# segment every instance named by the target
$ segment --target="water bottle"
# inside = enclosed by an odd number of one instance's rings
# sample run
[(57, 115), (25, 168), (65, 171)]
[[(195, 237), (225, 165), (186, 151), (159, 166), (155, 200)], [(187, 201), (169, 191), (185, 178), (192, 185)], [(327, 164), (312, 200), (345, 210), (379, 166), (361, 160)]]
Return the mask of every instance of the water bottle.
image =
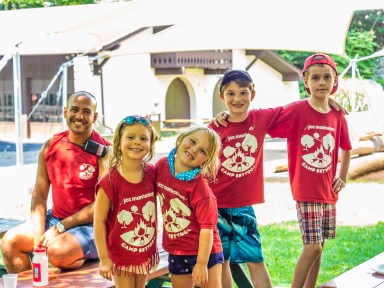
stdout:
[(47, 286), (48, 284), (48, 258), (46, 254), (46, 250), (40, 243), (37, 248), (34, 251), (34, 256), (32, 261), (33, 281), (33, 286)]

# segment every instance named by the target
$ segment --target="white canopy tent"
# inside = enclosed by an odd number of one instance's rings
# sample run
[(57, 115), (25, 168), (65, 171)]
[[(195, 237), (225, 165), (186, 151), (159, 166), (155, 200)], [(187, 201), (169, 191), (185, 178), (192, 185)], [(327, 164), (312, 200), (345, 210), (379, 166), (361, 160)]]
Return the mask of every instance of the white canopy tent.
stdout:
[(125, 48), (114, 51), (109, 54), (111, 57), (131, 54), (146, 53), (162, 53), (180, 51), (213, 50), (224, 49), (260, 49), (306, 51), (321, 52), (345, 56), (345, 44), (350, 22), (355, 10), (374, 9), (382, 9), (384, 5), (384, 0), (369, 0), (365, 1), (353, 0), (347, 2), (330, 0), (325, 0), (320, 3), (303, 0), (280, 1), (276, 0), (263, 1), (259, 0), (220, 0), (214, 5), (208, 1), (204, 7), (204, 11), (194, 19), (188, 18), (174, 26), (131, 45)]
[(8, 27), (2, 31), (0, 45), (0, 55), (5, 55), (9, 53), (13, 53), (17, 44), (20, 55), (38, 55), (84, 53), (97, 53), (105, 46), (130, 34), (144, 27), (167, 25), (172, 25), (181, 21), (190, 13), (197, 13), (198, 7), (194, 5), (189, 9), (184, 9), (186, 1), (182, 0), (134, 0), (132, 1), (56, 7), (25, 9), (6, 11), (0, 11), (0, 27)]

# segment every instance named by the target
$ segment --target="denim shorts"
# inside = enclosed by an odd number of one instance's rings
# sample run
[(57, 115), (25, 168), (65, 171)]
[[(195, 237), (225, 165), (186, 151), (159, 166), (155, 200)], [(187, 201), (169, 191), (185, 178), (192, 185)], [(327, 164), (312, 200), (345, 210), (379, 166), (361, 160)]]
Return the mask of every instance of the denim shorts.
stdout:
[[(191, 274), (193, 269), (196, 264), (197, 259), (197, 255), (179, 255), (169, 254), (168, 259), (168, 269), (170, 273), (176, 275), (180, 275)], [(220, 263), (224, 263), (223, 253), (221, 251), (220, 253), (212, 254), (210, 255), (209, 260), (207, 265), (208, 269), (209, 269), (216, 265)]]
[[(84, 259), (89, 260), (94, 260), (98, 259), (98, 256), (95, 243), (94, 234), (93, 224), (91, 222), (90, 224), (82, 225), (71, 228), (65, 231), (75, 236), (79, 242), (82, 248), (83, 252), (85, 256)], [(63, 219), (58, 218), (53, 215), (51, 210), (48, 210), (46, 219), (45, 228), (47, 230)]]
[(245, 206), (247, 207), (233, 208), (218, 208), (218, 221), (217, 225), (222, 243), (224, 256), (225, 260), (230, 260), (231, 263), (241, 263), (252, 262), (257, 263), (264, 262), (264, 258), (261, 246), (261, 238), (259, 233), (255, 214), (252, 206)]

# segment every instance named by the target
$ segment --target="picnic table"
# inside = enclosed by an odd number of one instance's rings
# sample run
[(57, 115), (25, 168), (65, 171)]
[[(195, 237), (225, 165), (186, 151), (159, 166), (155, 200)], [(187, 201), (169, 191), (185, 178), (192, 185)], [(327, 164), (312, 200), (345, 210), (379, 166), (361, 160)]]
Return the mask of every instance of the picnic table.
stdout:
[(349, 288), (353, 287), (364, 288), (384, 288), (384, 275), (374, 271), (372, 268), (376, 266), (384, 263), (384, 252), (380, 254), (336, 277), (330, 281), (320, 286), (319, 288)]
[(173, 132), (175, 133), (183, 131), (191, 127), (192, 126), (200, 126), (204, 124), (208, 124), (210, 123), (210, 119), (203, 118), (205, 119), (169, 119), (163, 120), (163, 128), (161, 128), (161, 132)]
[[(86, 287), (90, 288), (97, 287), (110, 288), (115, 287), (113, 281), (110, 281), (99, 275), (99, 261), (88, 261), (81, 268), (73, 270), (60, 270), (62, 269), (52, 267), (48, 269), (49, 277), (49, 285), (44, 287), (68, 287), (75, 288)], [(156, 270), (150, 274), (146, 288), (161, 288), (165, 282), (171, 282), (168, 269), (168, 254), (162, 247), (161, 238), (161, 231), (157, 242), (160, 256), (160, 262)], [(230, 266), (233, 278), (238, 287), (245, 288), (251, 288), (253, 287), (245, 271), (245, 267), (241, 264), (231, 264)], [(17, 288), (32, 287), (32, 270), (29, 270), (18, 273), (18, 279)], [(5, 219), (0, 218), (0, 232), (4, 232), (16, 225), (23, 223), (24, 221)], [(0, 288), (3, 287), (3, 281), (0, 277)]]
[(0, 238), (2, 238), (5, 233), (6, 232), (10, 229), (16, 226), (25, 222), (24, 220), (8, 219), (4, 218), (0, 218)]
[[(48, 268), (49, 280), (49, 285), (43, 287), (65, 287), (78, 288), (83, 287), (92, 288), (97, 287), (110, 288), (115, 287), (114, 282), (103, 278), (99, 273), (99, 261), (88, 261), (81, 268), (73, 270), (62, 270), (58, 268)], [(167, 269), (168, 261), (167, 254), (163, 249), (160, 253), (160, 263), (156, 271), (149, 275), (149, 280), (153, 280), (161, 276), (168, 274), (168, 267)], [(31, 288), (33, 283), (32, 278), (32, 270), (29, 270), (18, 273), (17, 288)], [(163, 287), (161, 286), (157, 286), (149, 282), (147, 287)], [(0, 277), (0, 287), (3, 287), (3, 281)]]

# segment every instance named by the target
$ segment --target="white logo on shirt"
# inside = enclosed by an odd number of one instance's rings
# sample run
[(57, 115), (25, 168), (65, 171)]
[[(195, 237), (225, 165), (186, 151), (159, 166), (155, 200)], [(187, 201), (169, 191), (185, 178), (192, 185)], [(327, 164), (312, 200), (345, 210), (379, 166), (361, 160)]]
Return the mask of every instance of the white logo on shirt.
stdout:
[(246, 134), (242, 142), (236, 142), (234, 147), (228, 146), (223, 150), (223, 154), (227, 159), (223, 161), (222, 166), (229, 170), (229, 171), (238, 173), (246, 171), (252, 167), (256, 159), (251, 155), (256, 152), (258, 147), (258, 143), (257, 138), (250, 134)]
[(79, 178), (83, 180), (87, 180), (92, 178), (96, 170), (96, 168), (94, 166), (87, 163), (84, 163), (80, 165), (80, 167)]
[[(155, 203), (149, 200), (142, 209), (141, 213), (136, 205), (132, 205), (130, 208), (130, 211), (126, 210), (121, 210), (117, 216), (117, 221), (123, 226), (120, 228), (126, 228), (135, 218), (138, 220), (136, 226), (130, 231), (124, 233), (120, 236), (128, 245), (136, 247), (142, 247), (148, 245), (154, 237), (155, 233), (155, 228), (151, 226), (153, 226), (156, 220), (156, 212)], [(137, 251), (136, 248), (127, 248), (130, 246), (123, 245), (123, 247), (128, 247), (125, 249), (130, 249), (135, 252)], [(139, 252), (144, 252), (144, 250), (139, 250)]]
[[(333, 136), (329, 133), (321, 138), (320, 133), (316, 132), (312, 135), (308, 134), (304, 134), (301, 138), (301, 144), (303, 147), (303, 153), (302, 157), (305, 162), (302, 166), (310, 170), (322, 173), (328, 171), (327, 167), (331, 164), (332, 160), (331, 156), (335, 148), (335, 140)], [(320, 168), (315, 170), (314, 168)], [(325, 169), (327, 171), (322, 171)]]
[[(170, 206), (168, 210), (163, 209), (163, 216), (162, 214), (165, 229), (168, 234), (173, 233), (168, 236), (172, 237), (176, 236), (178, 237), (188, 233), (178, 233), (184, 230), (189, 226), (190, 222), (188, 218), (191, 214), (190, 208), (186, 205), (178, 198), (172, 198), (170, 201)], [(159, 193), (160, 206), (163, 206), (165, 196), (163, 194)]]

